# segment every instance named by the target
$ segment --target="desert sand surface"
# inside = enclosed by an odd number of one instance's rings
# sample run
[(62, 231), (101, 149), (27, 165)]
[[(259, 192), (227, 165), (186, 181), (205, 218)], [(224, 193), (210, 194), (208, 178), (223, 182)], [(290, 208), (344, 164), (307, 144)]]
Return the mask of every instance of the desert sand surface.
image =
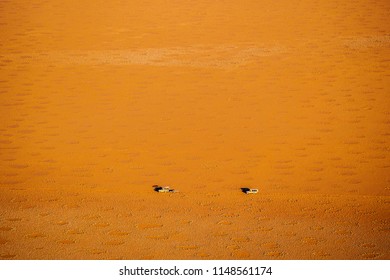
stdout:
[[(214, 1), (198, 0), (66, 1), (0, 0), (0, 259), (390, 259), (390, 2), (386, 0), (327, 1), (299, 0), (226, 0)], [(154, 191), (152, 185), (170, 185), (180, 192), (162, 194)], [(259, 188), (259, 194), (247, 195), (240, 190), (244, 187)]]

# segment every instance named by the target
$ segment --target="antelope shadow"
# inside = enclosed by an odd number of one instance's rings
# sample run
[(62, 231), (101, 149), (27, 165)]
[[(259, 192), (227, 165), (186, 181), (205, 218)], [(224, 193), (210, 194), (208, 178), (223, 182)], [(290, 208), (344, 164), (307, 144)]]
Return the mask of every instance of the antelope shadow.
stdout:
[(251, 190), (248, 188), (241, 188), (241, 191), (246, 194), (247, 194), (248, 190), (249, 191)]

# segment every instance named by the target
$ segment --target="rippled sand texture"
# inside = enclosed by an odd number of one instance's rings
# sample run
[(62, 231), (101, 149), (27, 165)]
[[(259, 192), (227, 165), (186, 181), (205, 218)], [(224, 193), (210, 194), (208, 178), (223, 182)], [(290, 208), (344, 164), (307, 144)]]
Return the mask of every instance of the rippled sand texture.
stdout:
[[(214, 1), (161, 0), (103, 1), (1, 1), (0, 6), (0, 259), (389, 259), (390, 245), (390, 45), (390, 1), (236, 0)], [(160, 194), (153, 191), (154, 184), (170, 185), (181, 192), (172, 194)], [(240, 187), (259, 187), (258, 195), (244, 195)]]

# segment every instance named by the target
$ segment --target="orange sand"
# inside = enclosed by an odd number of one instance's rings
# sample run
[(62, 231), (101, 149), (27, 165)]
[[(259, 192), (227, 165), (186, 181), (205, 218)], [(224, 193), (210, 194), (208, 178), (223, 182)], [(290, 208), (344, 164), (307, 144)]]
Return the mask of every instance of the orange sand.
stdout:
[[(390, 1), (236, 0), (207, 1), (203, 0), (61, 1), (1, 0), (0, 8), (0, 258), (7, 259), (390, 259), (390, 198), (390, 39)], [(160, 194), (153, 191), (154, 184), (170, 185), (181, 192), (173, 194)], [(246, 186), (260, 188), (258, 195), (246, 195), (239, 189)]]

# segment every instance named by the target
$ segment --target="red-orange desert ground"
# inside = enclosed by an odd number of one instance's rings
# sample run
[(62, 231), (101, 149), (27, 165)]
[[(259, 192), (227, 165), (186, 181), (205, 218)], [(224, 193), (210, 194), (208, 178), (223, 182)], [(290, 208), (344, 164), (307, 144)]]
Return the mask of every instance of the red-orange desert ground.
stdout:
[[(280, 0), (198, 0), (66, 1), (0, 0), (0, 259), (390, 259), (390, 2), (386, 0)], [(178, 193), (157, 193), (151, 187), (156, 184), (172, 186)], [(259, 194), (245, 195), (241, 187), (259, 188)]]

